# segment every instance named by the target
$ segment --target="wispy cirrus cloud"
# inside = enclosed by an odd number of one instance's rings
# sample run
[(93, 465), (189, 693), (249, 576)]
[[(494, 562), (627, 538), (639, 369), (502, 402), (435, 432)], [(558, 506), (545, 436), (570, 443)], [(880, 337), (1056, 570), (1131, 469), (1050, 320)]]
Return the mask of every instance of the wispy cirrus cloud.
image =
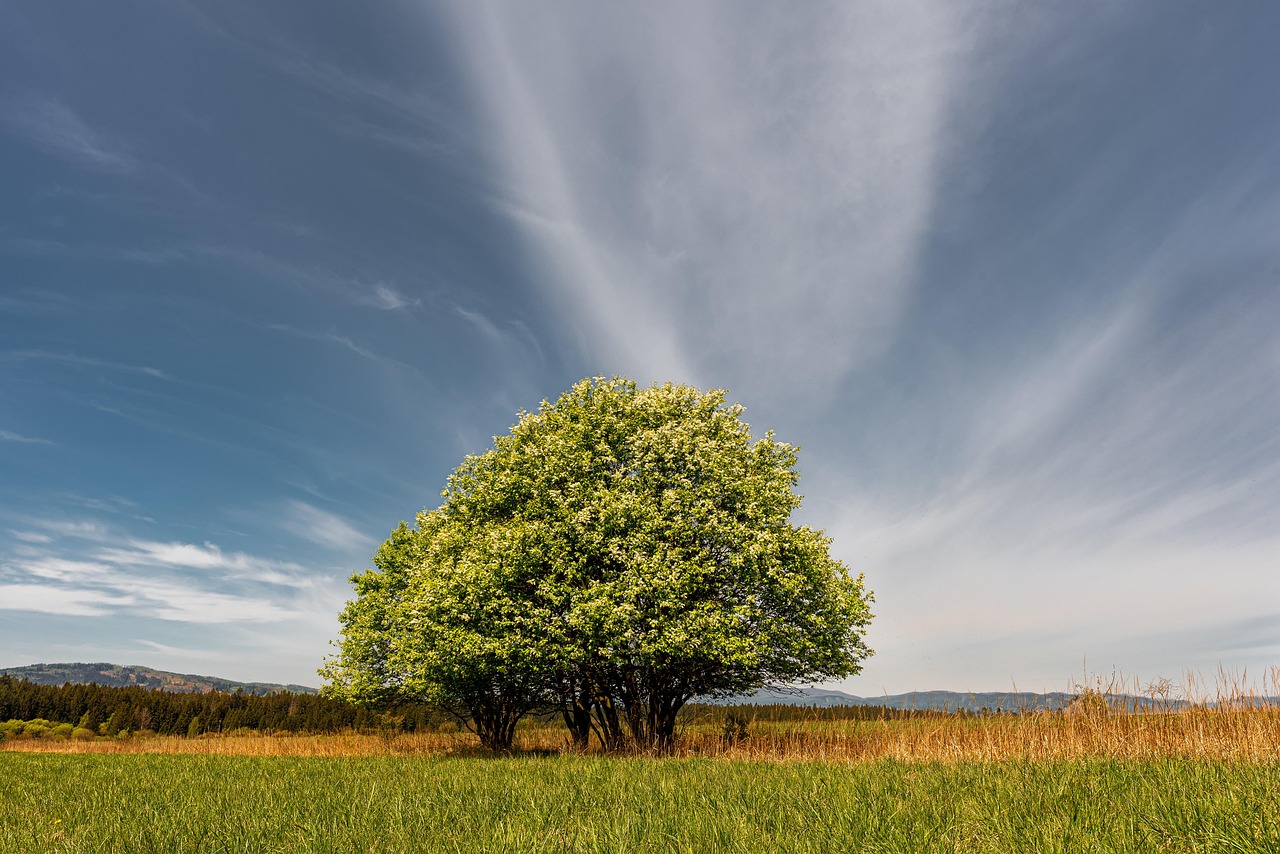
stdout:
[(11, 442), (23, 444), (35, 444), (50, 445), (54, 444), (50, 439), (39, 437), (33, 437), (7, 430), (0, 430), (0, 441)]
[[(210, 33), (237, 45), (302, 84), (330, 99), (346, 116), (332, 124), (337, 131), (419, 156), (434, 158), (456, 154), (460, 147), (456, 141), (460, 124), (441, 100), (427, 88), (358, 71), (304, 49), (285, 32), (249, 31), (215, 21), (207, 14), (191, 10), (192, 18)], [(377, 120), (370, 120), (371, 109)]]
[(546, 286), (570, 312), (594, 353), (609, 365), (647, 376), (696, 380), (703, 377), (764, 395), (804, 394), (878, 352), (912, 292), (915, 261), (931, 212), (935, 168), (949, 92), (974, 41), (952, 4), (830, 6), (737, 17), (729, 5), (662, 5), (624, 10), (606, 7), (562, 13), (501, 4), (458, 8), (457, 22), (491, 124), (492, 156), (507, 177), (496, 204), (520, 223)]
[[(384, 311), (407, 310), (422, 305), (422, 298), (386, 281), (374, 281), (371, 285), (366, 276), (343, 274), (315, 260), (296, 260), (277, 247), (265, 250), (248, 246), (191, 241), (149, 246), (115, 246), (92, 243), (76, 243), (50, 239), (15, 236), (0, 239), (0, 247), (25, 254), (138, 264), (153, 267), (173, 265), (218, 265), (231, 263), (275, 286), (325, 293), (347, 304)], [(0, 299), (0, 307), (11, 301), (17, 307), (37, 307), (34, 301), (19, 302), (16, 298)], [(54, 307), (66, 308), (51, 301), (57, 297), (49, 299)]]
[(139, 567), (163, 567), (218, 572), (224, 577), (289, 587), (309, 587), (312, 582), (305, 567), (297, 563), (264, 559), (241, 552), (224, 552), (218, 545), (208, 542), (201, 544), (139, 540), (129, 540), (119, 546), (106, 548), (92, 554), (94, 558), (114, 566)]
[(132, 173), (139, 169), (139, 163), (121, 142), (108, 134), (91, 126), (70, 108), (57, 99), (35, 96), (28, 97), (6, 103), (2, 109), (3, 122), (33, 145), (46, 152), (94, 170), (116, 174)]
[[(1012, 679), (1040, 689), (1063, 684), (1087, 657), (1095, 667), (1119, 666), (1176, 677), (1183, 669), (1242, 659), (1231, 636), (1269, 617), (1280, 598), (1280, 540), (1273, 521), (1280, 494), (1280, 400), (1267, 376), (1279, 362), (1273, 329), (1280, 323), (1280, 302), (1255, 298), (1268, 268), (1230, 283), (1239, 296), (1199, 305), (1194, 313), (1179, 313), (1207, 279), (1222, 289), (1215, 261), (1190, 257), (1182, 241), (1172, 241), (1127, 291), (1063, 325), (1045, 340), (1026, 340), (1019, 355), (994, 366), (963, 396), (930, 415), (959, 434), (949, 457), (936, 451), (944, 437), (926, 432), (893, 448), (901, 463), (893, 479), (868, 490), (849, 480), (823, 486), (838, 520), (831, 528), (838, 552), (851, 566), (877, 575), (879, 625), (871, 631), (882, 654), (868, 664), (867, 679), (893, 685), (896, 673), (915, 669), (931, 684), (945, 684), (950, 672), (978, 673), (986, 685)], [(1266, 661), (1266, 649), (1253, 649), (1249, 659)]]
[[(353, 72), (334, 63), (321, 61), (286, 47), (286, 55), (277, 54), (275, 58), (279, 68), (327, 95), (347, 101), (362, 108), (374, 105), (401, 120), (423, 127), (441, 127), (445, 112), (438, 100), (420, 89), (406, 88), (385, 80)], [(344, 128), (348, 132), (396, 145), (439, 153), (448, 150), (435, 147), (405, 146), (413, 137), (407, 137), (377, 126), (364, 123), (350, 123)]]
[(312, 540), (334, 550), (342, 555), (366, 555), (374, 545), (374, 539), (339, 516), (303, 501), (293, 500), (285, 503), (280, 523), (283, 528), (300, 538)]
[(147, 249), (133, 248), (114, 254), (121, 259), (149, 264), (230, 262), (251, 272), (272, 285), (303, 289), (309, 292), (326, 292), (349, 304), (386, 311), (410, 309), (421, 304), (421, 298), (406, 293), (389, 282), (379, 281), (369, 284), (368, 279), (358, 275), (347, 275), (313, 260), (299, 261), (277, 250), (266, 250), (240, 245), (204, 243), (188, 243)]
[(151, 366), (137, 365), (81, 355), (73, 352), (62, 352), (49, 350), (29, 349), (0, 351), (0, 361), (24, 362), (29, 361), (58, 363), (78, 367), (95, 368), (149, 376), (157, 379), (172, 380), (170, 376), (160, 369)]
[(419, 368), (406, 362), (381, 354), (349, 336), (333, 331), (322, 332), (313, 330), (302, 329), (292, 325), (283, 323), (266, 324), (267, 329), (310, 340), (341, 347), (375, 364), (416, 376), (422, 375)]
[(365, 122), (354, 122), (342, 127), (343, 131), (353, 136), (422, 158), (436, 159), (457, 154), (460, 146), (456, 143), (449, 141), (442, 141), (437, 134), (388, 128)]
[(0, 610), (17, 611), (28, 611), (54, 615), (84, 617), (100, 617), (110, 614), (120, 607), (134, 604), (136, 600), (131, 596), (92, 589), (69, 589), (40, 584), (0, 582)]
[[(213, 542), (195, 543), (138, 538), (117, 527), (99, 522), (31, 519), (13, 534), (15, 542), (0, 555), (0, 609), (86, 617), (132, 616), (202, 624), (251, 623), (305, 616), (310, 619), (318, 606), (324, 614), (333, 604), (317, 605), (320, 600), (337, 598), (324, 574), (297, 562), (270, 559), (240, 551), (225, 551)], [(332, 532), (336, 517), (322, 514)], [(329, 539), (350, 535), (340, 530)]]
[(420, 300), (410, 298), (393, 287), (384, 283), (378, 283), (373, 288), (369, 298), (369, 303), (375, 307), (385, 310), (396, 310), (419, 304)]
[[(19, 289), (0, 296), (0, 311), (14, 315), (22, 315), (36, 318), (51, 315), (64, 314), (74, 310), (75, 304), (64, 295), (48, 289), (23, 290)], [(8, 246), (10, 241), (0, 241), (0, 245)]]
[(52, 542), (52, 536), (47, 533), (24, 530), (17, 530), (11, 529), (8, 534), (17, 540), (26, 543), (48, 543)]

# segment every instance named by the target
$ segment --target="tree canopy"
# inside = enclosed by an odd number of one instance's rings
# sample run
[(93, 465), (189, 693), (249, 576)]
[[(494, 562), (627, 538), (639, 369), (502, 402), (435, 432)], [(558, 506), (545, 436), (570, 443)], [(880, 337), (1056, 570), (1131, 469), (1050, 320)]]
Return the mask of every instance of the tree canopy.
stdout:
[(672, 384), (642, 388), (629, 379), (582, 380), (558, 399), (520, 417), (486, 454), (468, 456), (450, 477), (440, 507), (419, 514), (414, 530), (401, 523), (375, 556), (375, 568), (352, 578), (357, 594), (341, 614), (342, 638), (322, 671), (330, 694), (372, 704), (396, 700), (428, 700), (453, 711), (492, 748), (509, 747), (516, 722), (529, 712), (559, 712), (581, 746), (595, 733), (604, 745), (665, 746), (672, 738), (677, 711), (694, 696), (727, 697), (758, 688), (844, 677), (856, 673), (870, 651), (863, 642), (872, 594), (831, 553), (824, 533), (789, 521), (798, 505), (795, 448), (768, 435), (753, 440), (739, 405), (726, 404), (725, 393)]

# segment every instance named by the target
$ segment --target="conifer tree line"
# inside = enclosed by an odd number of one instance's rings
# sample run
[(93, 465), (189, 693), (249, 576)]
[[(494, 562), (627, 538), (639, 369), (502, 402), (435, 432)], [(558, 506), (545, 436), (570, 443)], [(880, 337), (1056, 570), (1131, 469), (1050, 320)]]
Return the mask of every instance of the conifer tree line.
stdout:
[(42, 719), (54, 723), (66, 723), (98, 735), (116, 736), (120, 733), (146, 731), (164, 735), (198, 736), (207, 733), (228, 733), (241, 728), (269, 733), (276, 732), (332, 733), (349, 730), (391, 730), (411, 732), (432, 728), (439, 720), (428, 707), (420, 704), (404, 704), (378, 712), (331, 697), (285, 692), (262, 696), (238, 692), (176, 693), (137, 687), (113, 687), (90, 684), (40, 685), (5, 675), (0, 677), (0, 721)]
[[(51, 725), (64, 724), (94, 735), (148, 732), (160, 735), (197, 736), (210, 733), (223, 734), (245, 729), (266, 733), (328, 734), (347, 731), (412, 732), (430, 731), (453, 719), (439, 709), (420, 703), (402, 704), (378, 713), (365, 706), (312, 694), (281, 692), (264, 696), (236, 692), (178, 693), (138, 687), (117, 687), (88, 684), (42, 685), (0, 674), (0, 721), (48, 721)], [(728, 705), (693, 703), (683, 707), (679, 716), (683, 725), (719, 725), (730, 715), (745, 721), (795, 722), (802, 721), (893, 720), (945, 717), (946, 713), (865, 706), (807, 706), (795, 704), (750, 704)], [(555, 725), (558, 714), (546, 722)]]

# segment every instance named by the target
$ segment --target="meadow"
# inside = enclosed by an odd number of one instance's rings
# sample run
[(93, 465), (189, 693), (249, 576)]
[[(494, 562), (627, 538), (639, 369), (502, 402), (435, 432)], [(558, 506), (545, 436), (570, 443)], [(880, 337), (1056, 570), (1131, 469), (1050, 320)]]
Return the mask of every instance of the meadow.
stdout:
[(83, 739), (11, 737), (0, 743), (0, 852), (191, 851), (926, 851), (950, 852), (1071, 851), (1280, 852), (1280, 709), (1249, 695), (1233, 694), (1214, 702), (1121, 713), (1087, 693), (1069, 712), (974, 715), (779, 709), (704, 707), (685, 722), (673, 751), (662, 756), (570, 751), (566, 731), (553, 721), (531, 721), (520, 727), (513, 755), (487, 755), (466, 732), (299, 734), (242, 731), (191, 738), (164, 736)]
[(883, 851), (906, 852), (1114, 851), (1227, 852), (1280, 850), (1280, 771), (1276, 764), (1172, 759), (1144, 762), (1108, 760), (903, 763), (892, 759), (866, 763), (760, 762), (710, 759), (660, 760), (561, 755), (479, 759), (468, 757), (284, 757), (145, 754), (40, 754), (9, 752), (0, 757), (7, 784), (0, 793), (0, 850), (17, 852), (220, 851), (619, 851)]
[(562, 752), (564, 733), (546, 725), (521, 732), (522, 751), (507, 757), (486, 756), (465, 735), (259, 735), (8, 742), (0, 756), (0, 851), (893, 851), (1280, 851), (1280, 712), (1261, 710), (1097, 717), (1055, 715), (778, 724), (732, 739), (711, 728), (684, 732), (675, 756), (664, 758)]

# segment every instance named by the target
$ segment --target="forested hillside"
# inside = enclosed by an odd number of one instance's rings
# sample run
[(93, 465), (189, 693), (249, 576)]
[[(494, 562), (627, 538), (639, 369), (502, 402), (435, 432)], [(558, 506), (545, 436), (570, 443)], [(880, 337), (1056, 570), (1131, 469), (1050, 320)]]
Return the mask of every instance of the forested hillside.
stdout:
[(0, 721), (15, 720), (71, 724), (94, 735), (115, 735), (124, 732), (150, 731), (159, 734), (194, 736), (246, 728), (269, 733), (278, 731), (320, 733), (348, 730), (389, 729), (413, 732), (433, 725), (432, 715), (424, 705), (405, 705), (380, 713), (342, 701), (313, 694), (278, 693), (262, 696), (241, 692), (178, 693), (151, 688), (72, 684), (60, 686), (40, 685), (5, 675), (0, 676)]
[(117, 665), (103, 662), (95, 663), (75, 663), (38, 664), (0, 669), (0, 675), (8, 675), (41, 685), (92, 684), (115, 687), (139, 687), (181, 693), (201, 693), (211, 691), (233, 692), (237, 690), (256, 695), (264, 695), (285, 691), (305, 694), (316, 693), (316, 689), (307, 686), (287, 684), (244, 682), (200, 675), (175, 673), (137, 665)]

